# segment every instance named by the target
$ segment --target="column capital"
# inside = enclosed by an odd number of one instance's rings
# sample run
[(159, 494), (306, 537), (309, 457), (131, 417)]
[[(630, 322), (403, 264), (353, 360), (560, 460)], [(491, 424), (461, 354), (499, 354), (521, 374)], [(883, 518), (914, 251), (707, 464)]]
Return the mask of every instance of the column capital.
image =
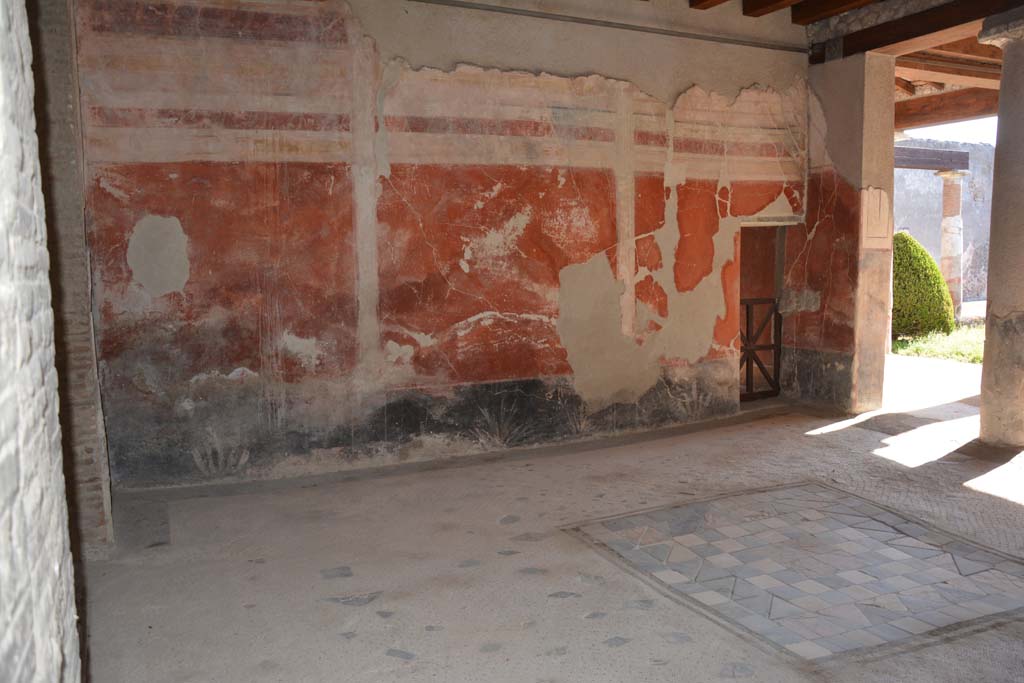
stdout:
[(1024, 6), (1015, 9), (991, 16), (985, 19), (982, 30), (979, 36), (979, 41), (984, 44), (993, 45), (1002, 49), (1011, 42), (1024, 41)]
[(935, 173), (935, 175), (946, 180), (959, 180), (970, 174), (969, 171), (957, 170), (940, 170)]

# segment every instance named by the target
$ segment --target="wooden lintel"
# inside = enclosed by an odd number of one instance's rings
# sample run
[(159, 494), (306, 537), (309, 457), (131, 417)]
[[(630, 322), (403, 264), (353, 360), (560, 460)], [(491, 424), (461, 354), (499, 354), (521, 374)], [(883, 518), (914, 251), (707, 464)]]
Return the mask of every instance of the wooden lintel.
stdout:
[(944, 171), (970, 170), (970, 152), (959, 151), (897, 146), (895, 146), (895, 168), (916, 169)]

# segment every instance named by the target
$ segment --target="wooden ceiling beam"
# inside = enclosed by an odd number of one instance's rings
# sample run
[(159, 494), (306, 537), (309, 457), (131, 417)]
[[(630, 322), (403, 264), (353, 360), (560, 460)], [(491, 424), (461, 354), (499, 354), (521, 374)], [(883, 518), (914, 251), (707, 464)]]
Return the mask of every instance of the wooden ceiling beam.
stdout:
[(743, 14), (747, 16), (758, 17), (766, 15), (770, 13), (785, 9), (797, 4), (801, 0), (743, 0)]
[[(954, 0), (948, 3), (848, 34), (842, 38), (842, 56), (849, 56), (870, 51), (899, 56), (964, 39), (977, 36), (986, 17), (1023, 6), (1024, 0)], [(823, 61), (827, 52), (822, 45), (814, 45), (812, 49), (812, 61), (816, 63)]]
[(689, 0), (689, 6), (693, 9), (709, 9), (725, 3), (729, 0)]
[(970, 153), (965, 151), (942, 150), (923, 148), (895, 146), (895, 168), (943, 171), (970, 170)]
[(927, 52), (949, 57), (969, 58), (974, 61), (997, 64), (1003, 64), (1003, 53), (1001, 49), (994, 46), (982, 44), (975, 38), (969, 38), (929, 48)]
[(998, 115), (999, 91), (984, 89), (965, 89), (946, 93), (895, 102), (895, 129), (899, 130), (964, 121)]
[(896, 88), (908, 95), (913, 96), (916, 94), (916, 86), (912, 82), (896, 76), (895, 83)]
[(1000, 89), (1001, 69), (998, 65), (969, 62), (916, 53), (896, 58), (895, 71), (898, 77), (911, 81), (935, 81), (948, 84), (979, 88)]
[(805, 26), (843, 13), (879, 2), (881, 0), (803, 0), (791, 8), (791, 15), (793, 23)]

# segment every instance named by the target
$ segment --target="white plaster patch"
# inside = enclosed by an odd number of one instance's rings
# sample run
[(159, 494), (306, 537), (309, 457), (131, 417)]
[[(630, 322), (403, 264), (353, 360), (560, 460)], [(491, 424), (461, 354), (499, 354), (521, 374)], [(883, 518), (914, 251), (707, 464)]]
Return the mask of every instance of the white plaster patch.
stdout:
[(136, 222), (129, 239), (127, 259), (134, 280), (151, 296), (155, 298), (172, 292), (181, 291), (189, 279), (190, 267), (188, 256), (188, 240), (178, 218), (148, 215)]
[(298, 357), (305, 368), (310, 369), (314, 369), (320, 360), (322, 353), (319, 348), (317, 339), (313, 338), (302, 338), (286, 330), (280, 336), (278, 342), (279, 348), (288, 352)]
[(240, 367), (231, 371), (227, 376), (231, 381), (242, 381), (250, 378), (254, 378), (259, 375), (248, 368), (244, 367)]
[[(776, 218), (784, 217), (793, 213), (792, 208), (784, 192), (783, 192), (769, 205), (759, 212), (757, 215), (761, 217)], [(797, 221), (803, 217), (794, 217)]]
[(533, 212), (532, 207), (527, 206), (507, 220), (502, 227), (488, 231), (481, 236), (472, 239), (467, 249), (476, 258), (482, 260), (495, 260), (503, 258), (518, 248), (517, 244), (532, 216)]
[(258, 377), (257, 373), (245, 367), (238, 367), (226, 375), (218, 371), (200, 373), (194, 376), (190, 379), (190, 383), (195, 384), (201, 383), (213, 380), (223, 380), (237, 382), (241, 382)]
[(518, 313), (511, 313), (495, 311), (486, 311), (474, 315), (453, 325), (452, 330), (460, 337), (470, 332), (473, 327), (477, 325), (488, 327), (498, 320), (511, 321), (534, 321), (552, 325), (556, 324), (555, 318), (538, 314)]
[(567, 250), (578, 240), (580, 235), (588, 235), (594, 232), (590, 212), (586, 206), (575, 203), (567, 207), (559, 207), (553, 220), (545, 226), (545, 234), (555, 242), (562, 250)]
[(112, 179), (105, 175), (99, 177), (99, 184), (101, 188), (120, 201), (125, 202), (129, 199), (130, 195), (127, 191), (116, 185)]
[(415, 351), (414, 347), (410, 345), (400, 345), (392, 340), (388, 340), (385, 345), (385, 357), (388, 363), (411, 363)]

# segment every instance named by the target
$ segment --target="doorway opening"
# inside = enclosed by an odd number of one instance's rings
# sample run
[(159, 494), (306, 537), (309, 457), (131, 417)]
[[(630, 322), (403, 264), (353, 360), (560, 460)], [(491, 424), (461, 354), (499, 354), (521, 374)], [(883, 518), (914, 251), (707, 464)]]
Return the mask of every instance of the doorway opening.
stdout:
[(780, 298), (783, 287), (783, 273), (785, 237), (784, 226), (743, 226), (741, 231), (740, 318), (741, 357), (739, 368), (741, 402), (779, 396), (781, 390), (782, 334), (783, 317), (780, 311)]

